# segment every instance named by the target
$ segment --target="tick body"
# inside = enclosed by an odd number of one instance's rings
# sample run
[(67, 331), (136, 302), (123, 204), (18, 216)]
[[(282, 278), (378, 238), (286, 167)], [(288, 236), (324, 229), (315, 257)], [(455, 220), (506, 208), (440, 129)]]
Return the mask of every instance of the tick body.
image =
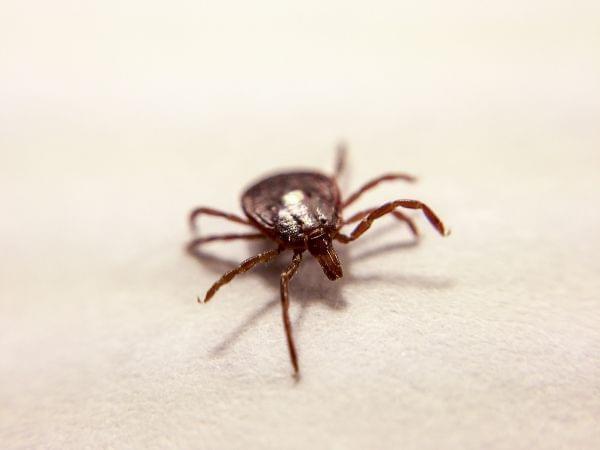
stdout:
[(332, 244), (332, 239), (341, 225), (340, 210), (340, 196), (337, 184), (331, 177), (315, 172), (291, 172), (277, 175), (264, 179), (248, 189), (242, 197), (242, 207), (249, 221), (282, 247), (301, 253), (307, 250), (318, 259), (327, 277), (332, 281), (343, 276), (342, 269)]
[[(344, 200), (340, 193), (337, 180), (345, 165), (345, 150), (340, 147), (335, 171), (332, 176), (314, 172), (295, 172), (283, 173), (266, 178), (249, 187), (242, 196), (241, 203), (246, 218), (210, 208), (196, 208), (190, 215), (190, 225), (195, 231), (197, 218), (202, 215), (216, 216), (254, 228), (254, 233), (209, 236), (194, 238), (188, 245), (188, 251), (195, 255), (200, 245), (219, 240), (252, 239), (265, 239), (273, 241), (275, 248), (261, 253), (246, 260), (234, 269), (224, 274), (205, 294), (204, 302), (209, 301), (220, 287), (232, 280), (235, 276), (249, 270), (259, 263), (266, 263), (287, 250), (293, 252), (292, 261), (281, 275), (280, 288), (283, 320), (291, 362), (295, 373), (299, 372), (298, 360), (289, 317), (289, 304), (288, 285), (301, 263), (303, 255), (306, 251), (317, 259), (328, 279), (337, 280), (343, 276), (342, 265), (333, 246), (334, 241), (344, 244), (354, 241), (367, 231), (375, 220), (389, 213), (397, 219), (407, 224), (414, 236), (418, 237), (418, 231), (412, 219), (401, 212), (398, 208), (419, 209), (442, 236), (448, 234), (444, 224), (428, 206), (418, 200), (402, 199), (385, 203), (380, 206), (358, 212), (344, 219), (342, 213), (364, 193), (382, 182), (395, 180), (416, 181), (413, 176), (401, 173), (389, 173), (373, 179)], [(350, 234), (341, 233), (343, 226), (358, 222)]]

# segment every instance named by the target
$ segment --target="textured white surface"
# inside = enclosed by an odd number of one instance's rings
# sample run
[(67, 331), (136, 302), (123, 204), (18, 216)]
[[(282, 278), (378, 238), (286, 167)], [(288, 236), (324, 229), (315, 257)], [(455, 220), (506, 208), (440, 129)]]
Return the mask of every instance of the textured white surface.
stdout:
[[(87, 5), (63, 1), (47, 3), (8, 2), (0, 17), (0, 254), (0, 444), (3, 449), (22, 448), (350, 448), (461, 449), (598, 448), (600, 444), (600, 166), (599, 7), (597, 1), (467, 2), (370, 2), (366, 5), (264, 2), (204, 4), (197, 3), (107, 2)], [(194, 301), (229, 265), (215, 260), (202, 266), (182, 253), (188, 234), (184, 216), (199, 203), (239, 212), (238, 197), (244, 186), (263, 173), (290, 166), (331, 168), (334, 142), (341, 136), (351, 143), (349, 189), (386, 170), (404, 170), (421, 176), (419, 185), (389, 184), (365, 197), (355, 209), (403, 196), (427, 200), (454, 231), (443, 240), (420, 218), (424, 241), (412, 247), (406, 229), (386, 218), (341, 254), (347, 275), (341, 282), (329, 283), (312, 262), (305, 264), (292, 284), (292, 311), (302, 371), (300, 383), (292, 380), (278, 306), (278, 272), (288, 259), (236, 279), (205, 306)], [(257, 250), (256, 246), (214, 244), (211, 253), (236, 262)], [(208, 232), (243, 228), (207, 218), (203, 228)]]

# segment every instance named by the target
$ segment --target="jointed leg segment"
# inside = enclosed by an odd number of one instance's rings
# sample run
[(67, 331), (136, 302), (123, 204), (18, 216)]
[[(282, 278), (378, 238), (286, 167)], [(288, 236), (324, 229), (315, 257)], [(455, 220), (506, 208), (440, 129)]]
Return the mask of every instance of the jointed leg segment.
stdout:
[[(236, 268), (226, 273), (216, 282), (212, 286), (207, 292), (204, 299), (204, 302), (208, 302), (212, 298), (219, 288), (229, 282), (237, 275), (249, 270), (259, 263), (266, 263), (281, 253), (282, 250), (279, 248), (263, 252), (248, 259), (243, 262)], [(200, 302), (199, 297), (198, 300)]]
[(335, 238), (342, 243), (347, 243), (357, 239), (370, 228), (374, 221), (384, 215), (393, 212), (397, 207), (402, 207), (410, 209), (421, 209), (429, 221), (440, 234), (446, 236), (448, 233), (443, 223), (435, 213), (425, 204), (416, 200), (398, 200), (384, 204), (380, 207), (373, 210), (356, 226), (349, 236), (339, 233)]
[(337, 148), (336, 164), (335, 166), (333, 178), (337, 180), (340, 177), (344, 170), (346, 165), (346, 161), (347, 149), (345, 143), (340, 143)]
[(198, 238), (194, 239), (188, 243), (187, 248), (188, 253), (192, 253), (193, 255), (195, 249), (201, 245), (209, 242), (218, 241), (227, 241), (240, 239), (250, 240), (259, 239), (263, 239), (267, 236), (259, 233), (248, 233), (246, 234), (236, 234), (214, 235)]
[(408, 174), (398, 173), (391, 173), (382, 175), (372, 180), (364, 185), (357, 191), (351, 195), (345, 200), (342, 203), (342, 209), (348, 206), (355, 201), (367, 191), (372, 189), (381, 183), (387, 181), (402, 180), (410, 182), (416, 181), (416, 177)]
[[(390, 213), (395, 217), (395, 218), (406, 223), (415, 237), (419, 237), (419, 232), (417, 227), (415, 223), (412, 218), (399, 211), (395, 210)], [(378, 208), (371, 208), (366, 210), (361, 211), (353, 215), (348, 219), (344, 221), (343, 225), (351, 224), (360, 220), (367, 216), (370, 213)]]
[(299, 369), (296, 350), (293, 338), (291, 322), (289, 316), (289, 301), (288, 288), (289, 282), (295, 274), (302, 260), (302, 252), (298, 252), (294, 254), (292, 261), (286, 270), (281, 275), (280, 288), (283, 320), (291, 362), (295, 372), (298, 373)]
[(211, 208), (201, 207), (195, 209), (190, 213), (189, 220), (189, 224), (192, 231), (196, 231), (196, 222), (197, 218), (201, 215), (208, 215), (225, 218), (225, 219), (233, 222), (240, 223), (246, 225), (251, 225), (251, 223), (246, 219), (238, 216), (234, 214), (225, 212)]

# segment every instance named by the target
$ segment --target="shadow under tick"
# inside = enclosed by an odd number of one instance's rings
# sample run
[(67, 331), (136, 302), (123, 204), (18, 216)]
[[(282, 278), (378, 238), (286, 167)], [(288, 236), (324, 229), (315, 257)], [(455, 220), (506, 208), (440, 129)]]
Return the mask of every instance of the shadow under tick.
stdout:
[[(332, 282), (325, 278), (318, 264), (308, 259), (299, 270), (291, 289), (291, 301), (300, 308), (293, 325), (294, 329), (301, 330), (309, 308), (315, 306), (325, 306), (332, 310), (341, 311), (347, 308), (348, 304), (342, 292), (343, 287), (358, 283), (385, 282), (400, 286), (414, 286), (426, 289), (445, 289), (453, 287), (453, 283), (450, 279), (403, 274), (393, 275), (356, 275), (351, 272), (351, 267), (365, 260), (400, 250), (408, 250), (414, 248), (419, 242), (414, 240), (380, 245), (374, 248), (368, 249), (351, 258), (348, 254), (348, 249), (342, 248), (339, 256), (344, 260), (345, 276), (340, 280)], [(277, 295), (249, 315), (231, 331), (227, 333), (219, 343), (210, 350), (210, 355), (214, 357), (222, 356), (266, 315), (280, 304), (280, 299)], [(257, 267), (251, 275), (260, 278), (265, 285), (265, 292), (279, 291), (280, 275), (288, 262), (289, 253), (284, 253), (276, 260), (269, 264)], [(237, 266), (239, 262), (222, 258), (206, 252), (196, 251), (192, 256), (205, 267), (219, 275)], [(249, 243), (251, 254), (262, 251), (266, 247), (264, 243)]]

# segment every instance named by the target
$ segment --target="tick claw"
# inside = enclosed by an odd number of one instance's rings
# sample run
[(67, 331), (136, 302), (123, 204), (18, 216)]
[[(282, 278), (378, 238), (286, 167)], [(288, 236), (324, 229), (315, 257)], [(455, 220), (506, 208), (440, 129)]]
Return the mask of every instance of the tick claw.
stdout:
[(295, 383), (299, 383), (301, 379), (301, 376), (299, 371), (294, 371), (294, 374), (293, 372), (292, 377)]

